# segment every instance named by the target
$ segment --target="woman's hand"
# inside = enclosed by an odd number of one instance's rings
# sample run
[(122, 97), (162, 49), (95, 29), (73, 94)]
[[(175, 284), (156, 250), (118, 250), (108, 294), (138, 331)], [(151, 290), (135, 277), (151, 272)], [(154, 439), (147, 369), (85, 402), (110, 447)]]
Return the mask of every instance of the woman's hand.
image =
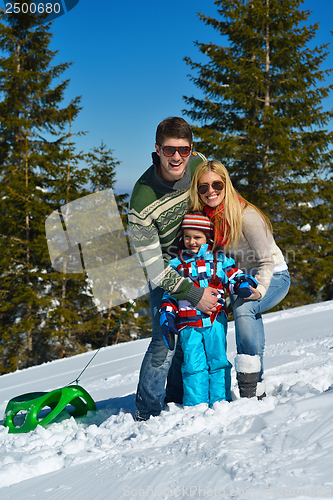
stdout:
[(252, 294), (248, 297), (243, 299), (246, 300), (259, 300), (261, 297), (261, 293), (255, 288), (253, 288), (250, 284), (249, 288), (252, 292)]
[(202, 312), (208, 315), (210, 315), (214, 312), (216, 311), (217, 298), (220, 296), (219, 292), (214, 288), (210, 287), (206, 287), (204, 291), (203, 295), (200, 301), (197, 305), (196, 307)]

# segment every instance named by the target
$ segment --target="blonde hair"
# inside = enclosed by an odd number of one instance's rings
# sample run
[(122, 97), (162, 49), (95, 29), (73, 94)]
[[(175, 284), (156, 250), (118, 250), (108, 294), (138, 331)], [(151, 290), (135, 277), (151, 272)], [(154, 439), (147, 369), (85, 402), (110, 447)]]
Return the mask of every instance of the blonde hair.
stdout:
[(190, 210), (202, 212), (205, 205), (201, 199), (197, 189), (201, 176), (207, 172), (213, 172), (220, 176), (225, 186), (224, 206), (224, 210), (220, 212), (219, 207), (216, 207), (214, 225), (217, 231), (215, 231), (214, 246), (217, 247), (217, 239), (220, 232), (224, 235), (224, 247), (226, 252), (232, 244), (236, 249), (242, 232), (242, 211), (249, 206), (256, 210), (262, 218), (266, 227), (266, 231), (272, 232), (272, 227), (270, 222), (261, 210), (241, 196), (234, 188), (230, 179), (229, 174), (225, 166), (219, 162), (214, 160), (212, 161), (204, 161), (199, 164), (193, 176), (190, 191)]

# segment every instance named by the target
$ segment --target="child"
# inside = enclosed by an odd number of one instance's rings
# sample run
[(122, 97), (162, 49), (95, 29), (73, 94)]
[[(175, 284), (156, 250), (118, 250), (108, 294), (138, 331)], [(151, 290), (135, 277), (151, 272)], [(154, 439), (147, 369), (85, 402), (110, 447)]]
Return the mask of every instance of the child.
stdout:
[(169, 265), (181, 275), (192, 281), (199, 287), (215, 287), (220, 294), (216, 311), (209, 316), (194, 307), (186, 300), (177, 300), (165, 293), (162, 300), (161, 313), (161, 324), (166, 345), (169, 349), (174, 350), (174, 334), (178, 334), (184, 354), (182, 369), (184, 393), (183, 404), (189, 406), (206, 403), (211, 407), (215, 402), (224, 400), (231, 401), (230, 384), (230, 377), (231, 365), (227, 359), (226, 349), (227, 313), (224, 296), (224, 287), (230, 293), (235, 293), (243, 297), (252, 295), (249, 286), (257, 287), (256, 282), (251, 276), (245, 276), (243, 272), (235, 267), (234, 260), (220, 251), (212, 251), (213, 224), (207, 216), (199, 212), (186, 213), (182, 223), (182, 236), (179, 256), (170, 260)]

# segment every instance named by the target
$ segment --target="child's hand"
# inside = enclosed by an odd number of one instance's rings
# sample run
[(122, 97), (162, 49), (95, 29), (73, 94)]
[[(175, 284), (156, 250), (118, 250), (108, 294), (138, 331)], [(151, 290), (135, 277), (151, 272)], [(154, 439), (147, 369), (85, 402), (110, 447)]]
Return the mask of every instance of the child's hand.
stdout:
[(173, 351), (175, 346), (175, 335), (178, 335), (178, 332), (176, 324), (176, 319), (174, 315), (168, 312), (162, 312), (160, 319), (161, 328), (162, 326), (163, 339), (166, 345), (169, 350)]

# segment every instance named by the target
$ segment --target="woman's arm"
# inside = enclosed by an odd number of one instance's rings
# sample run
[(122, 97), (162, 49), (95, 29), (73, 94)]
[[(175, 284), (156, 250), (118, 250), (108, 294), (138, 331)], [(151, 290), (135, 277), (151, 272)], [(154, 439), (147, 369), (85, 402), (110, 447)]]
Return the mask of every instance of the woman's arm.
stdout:
[[(258, 282), (258, 288), (253, 290), (253, 295), (248, 299), (253, 300), (258, 300), (264, 296), (270, 284), (273, 274), (275, 263), (271, 251), (271, 247), (274, 242), (273, 236), (265, 224), (260, 214), (250, 207), (244, 210), (243, 215), (242, 235), (247, 245), (244, 245), (244, 256), (247, 273), (251, 269), (256, 271), (255, 277)], [(242, 252), (241, 240), (240, 247), (237, 252)], [(243, 260), (241, 254), (239, 259)], [(250, 248), (245, 248), (247, 246)]]

